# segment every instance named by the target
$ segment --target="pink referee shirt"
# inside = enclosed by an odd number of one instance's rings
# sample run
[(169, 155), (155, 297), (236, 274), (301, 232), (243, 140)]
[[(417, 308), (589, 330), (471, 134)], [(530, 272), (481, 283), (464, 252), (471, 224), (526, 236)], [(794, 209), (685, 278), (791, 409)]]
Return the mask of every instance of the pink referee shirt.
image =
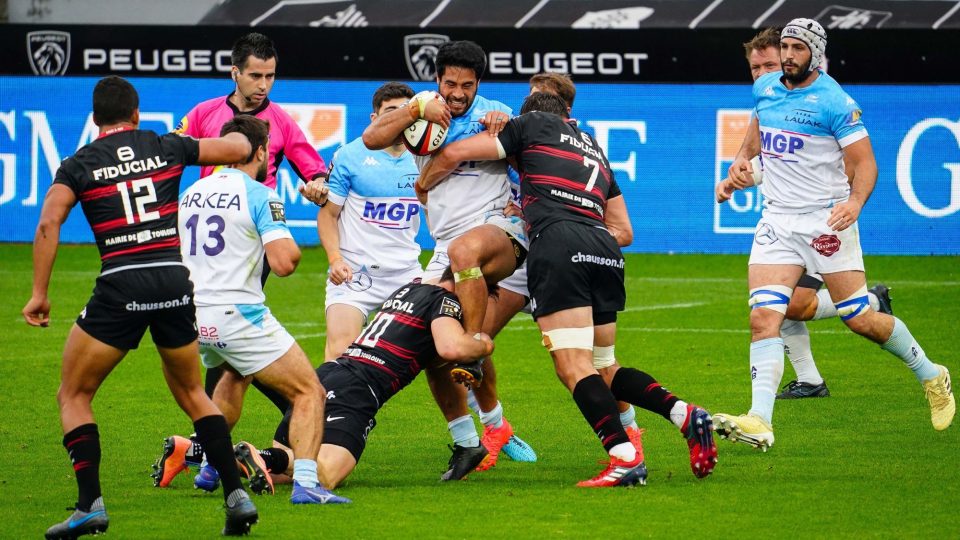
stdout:
[[(308, 142), (297, 124), (281, 107), (265, 99), (261, 106), (249, 112), (241, 113), (229, 100), (229, 96), (207, 100), (195, 106), (187, 115), (183, 117), (175, 130), (177, 134), (188, 135), (196, 138), (211, 137), (219, 137), (223, 125), (237, 114), (249, 114), (270, 123), (269, 144), (270, 160), (267, 179), (263, 184), (275, 190), (277, 168), (285, 156), (296, 173), (304, 182), (326, 173), (326, 166), (316, 151)], [(200, 178), (205, 177), (214, 172), (215, 166), (202, 166)]]

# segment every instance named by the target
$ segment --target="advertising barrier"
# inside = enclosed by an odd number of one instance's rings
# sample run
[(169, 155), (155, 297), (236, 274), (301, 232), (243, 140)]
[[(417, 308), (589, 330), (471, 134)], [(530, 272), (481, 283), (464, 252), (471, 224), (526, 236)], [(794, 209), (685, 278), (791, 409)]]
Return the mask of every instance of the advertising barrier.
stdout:
[[(634, 228), (634, 242), (626, 251), (692, 253), (748, 253), (762, 202), (755, 189), (738, 193), (729, 204), (714, 204), (714, 186), (724, 175), (740, 144), (752, 105), (749, 85), (579, 84), (573, 115), (604, 147), (626, 199)], [(958, 86), (845, 85), (846, 91), (860, 103), (881, 174), (860, 220), (861, 241), (867, 254), (960, 254), (960, 106)], [(90, 111), (91, 94), (97, 78), (10, 77), (0, 77), (0, 240), (11, 242), (32, 242), (42, 202), (60, 161), (97, 136)], [(280, 80), (270, 96), (295, 118), (307, 136), (327, 163), (338, 146), (361, 135), (369, 120), (372, 94), (380, 82)], [(232, 91), (229, 79), (177, 79), (133, 78), (140, 95), (142, 128), (167, 133), (195, 103)], [(278, 172), (278, 190), (287, 207), (287, 216), (301, 245), (318, 244), (315, 222), (317, 208), (299, 196), (296, 175), (285, 163)], [(481, 83), (480, 94), (518, 109), (529, 88), (524, 83)], [(89, 242), (93, 239), (78, 207), (71, 215), (61, 234), (64, 242)], [(196, 179), (200, 168), (187, 168), (183, 188)], [(405, 219), (409, 212), (384, 213), (384, 219)], [(422, 230), (419, 238), (427, 249), (433, 244)], [(415, 90), (430, 89), (429, 83), (415, 83)]]

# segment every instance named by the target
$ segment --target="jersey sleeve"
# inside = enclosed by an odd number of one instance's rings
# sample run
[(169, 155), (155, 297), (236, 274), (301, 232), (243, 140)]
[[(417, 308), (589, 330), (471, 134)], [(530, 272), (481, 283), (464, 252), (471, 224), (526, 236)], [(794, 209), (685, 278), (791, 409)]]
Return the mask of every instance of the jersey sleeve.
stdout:
[(514, 118), (509, 121), (497, 137), (504, 151), (506, 156), (517, 155), (525, 146), (525, 131), (526, 125), (531, 117), (531, 114), (526, 114)]
[(302, 180), (306, 182), (323, 175), (327, 172), (326, 166), (316, 150), (307, 140), (300, 128), (287, 113), (278, 107), (277, 116), (283, 123), (284, 142), (284, 153), (293, 170)]
[(456, 319), (458, 321), (462, 321), (462, 307), (457, 297), (452, 293), (444, 291), (436, 299), (431, 307), (430, 316), (430, 322), (442, 317), (448, 317)]
[(197, 163), (199, 159), (199, 141), (191, 136), (182, 136), (174, 132), (159, 137), (161, 148), (166, 159), (171, 163), (175, 163), (185, 165), (193, 165)]
[(861, 118), (862, 112), (858, 104), (849, 96), (843, 95), (841, 100), (831, 113), (831, 128), (836, 139), (841, 148), (845, 147), (868, 136), (868, 134)]
[(79, 199), (82, 189), (81, 182), (78, 177), (79, 175), (74, 174), (74, 162), (72, 158), (68, 158), (63, 161), (55, 174), (53, 183), (58, 184), (62, 184), (71, 189)]
[(608, 200), (619, 196), (622, 196), (622, 192), (616, 180), (615, 176), (611, 176), (611, 181), (607, 197)]
[(293, 238), (285, 219), (285, 208), (283, 203), (276, 192), (260, 184), (248, 184), (248, 201), (251, 217), (261, 238), (261, 243), (265, 245), (272, 241), (285, 238)]
[(335, 152), (331, 162), (330, 173), (327, 182), (329, 189), (328, 200), (337, 205), (342, 206), (346, 200), (351, 186), (350, 161), (350, 157), (351, 153), (349, 147), (342, 147)]

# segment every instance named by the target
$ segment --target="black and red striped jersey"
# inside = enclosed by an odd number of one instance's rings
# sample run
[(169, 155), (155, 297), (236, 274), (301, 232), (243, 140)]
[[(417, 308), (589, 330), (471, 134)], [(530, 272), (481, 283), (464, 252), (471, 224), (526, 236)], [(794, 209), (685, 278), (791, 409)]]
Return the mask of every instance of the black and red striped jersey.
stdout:
[(105, 133), (63, 161), (55, 176), (54, 182), (70, 187), (80, 202), (85, 216), (92, 229), (102, 260), (102, 271), (132, 264), (180, 261), (177, 215), (180, 180), (185, 166), (196, 164), (199, 156), (199, 142), (195, 139), (174, 134), (159, 136), (152, 131), (121, 128)]
[(575, 122), (550, 113), (535, 111), (513, 118), (499, 135), (499, 141), (507, 155), (516, 157), (520, 179), (522, 212), (532, 238), (550, 224), (560, 221), (573, 221), (593, 225), (603, 225), (606, 201), (621, 194), (605, 154), (592, 136), (578, 128)]
[(437, 356), (431, 324), (436, 318), (447, 317), (462, 321), (462, 308), (456, 295), (436, 285), (413, 282), (395, 291), (357, 339), (341, 357), (375, 368), (361, 371), (377, 373), (372, 377), (365, 377), (368, 382), (374, 383), (383, 402), (413, 381), (423, 368), (432, 364)]

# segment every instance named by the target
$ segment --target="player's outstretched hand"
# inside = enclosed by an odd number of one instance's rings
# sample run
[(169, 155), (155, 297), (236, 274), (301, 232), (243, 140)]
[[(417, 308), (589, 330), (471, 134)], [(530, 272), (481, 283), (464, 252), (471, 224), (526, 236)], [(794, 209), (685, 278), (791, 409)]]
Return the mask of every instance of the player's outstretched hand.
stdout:
[(753, 170), (749, 159), (738, 156), (728, 170), (728, 178), (733, 188), (738, 189), (743, 189), (752, 185), (752, 178)]
[(49, 315), (51, 307), (48, 299), (33, 296), (23, 308), (22, 313), (25, 320), (30, 326), (48, 327), (50, 319)]
[(717, 203), (721, 203), (725, 202), (731, 198), (733, 193), (735, 190), (732, 185), (728, 178), (724, 180), (717, 184), (715, 190), (715, 194)]
[(342, 259), (338, 259), (330, 264), (329, 273), (329, 280), (335, 285), (340, 285), (343, 283), (351, 281), (353, 274), (352, 270), (346, 262)]
[(828, 219), (827, 224), (835, 231), (842, 231), (848, 228), (856, 222), (862, 207), (859, 203), (849, 200), (834, 206)]
[(510, 116), (501, 111), (488, 111), (484, 117), (480, 119), (480, 123), (485, 127), (488, 133), (492, 136), (497, 136), (503, 130), (510, 118)]
[(449, 127), (451, 119), (451, 114), (446, 103), (438, 99), (431, 99), (425, 103), (421, 117), (427, 121), (440, 124), (445, 128)]
[(324, 179), (318, 178), (299, 185), (298, 189), (302, 196), (308, 200), (319, 206), (321, 206), (326, 203), (329, 191), (329, 190)]

